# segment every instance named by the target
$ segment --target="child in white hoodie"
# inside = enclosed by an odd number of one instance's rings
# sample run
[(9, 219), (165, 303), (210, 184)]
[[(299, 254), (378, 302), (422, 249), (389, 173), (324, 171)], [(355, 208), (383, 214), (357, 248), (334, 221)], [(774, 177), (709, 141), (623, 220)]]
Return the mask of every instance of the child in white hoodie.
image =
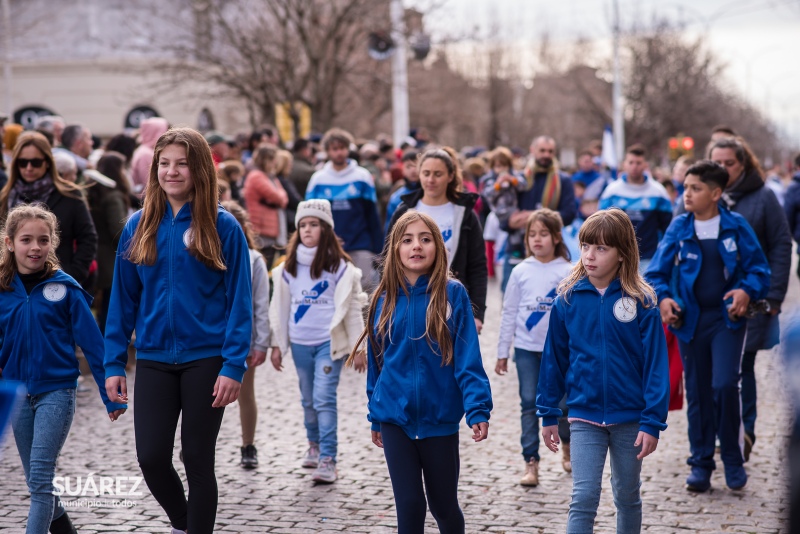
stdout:
[[(539, 441), (539, 420), (536, 414), (536, 394), (543, 347), (547, 336), (550, 310), (559, 283), (571, 270), (570, 255), (562, 236), (562, 220), (558, 212), (544, 208), (533, 212), (528, 219), (525, 232), (526, 259), (512, 270), (504, 297), (495, 373), (503, 375), (508, 371), (508, 360), (512, 339), (519, 382), (519, 393), (521, 398), (522, 452), (525, 462), (525, 472), (519, 483), (526, 486), (538, 486)], [(564, 466), (568, 471), (568, 443), (564, 442), (565, 457)]]
[[(271, 340), (273, 347), (271, 361), (276, 370), (282, 370), (282, 357), (291, 350), (298, 375), (309, 447), (302, 461), (303, 467), (316, 468), (312, 476), (314, 482), (331, 483), (337, 479), (336, 463), (337, 445), (337, 389), (344, 357), (349, 355), (364, 327), (362, 313), (368, 299), (361, 287), (361, 273), (342, 248), (333, 230), (334, 224), (329, 201), (315, 198), (299, 203), (295, 218), (297, 229), (289, 241), (285, 263), (273, 268), (272, 275), (274, 291), (270, 309)], [(366, 370), (366, 355), (362, 351), (354, 364), (359, 373)]]

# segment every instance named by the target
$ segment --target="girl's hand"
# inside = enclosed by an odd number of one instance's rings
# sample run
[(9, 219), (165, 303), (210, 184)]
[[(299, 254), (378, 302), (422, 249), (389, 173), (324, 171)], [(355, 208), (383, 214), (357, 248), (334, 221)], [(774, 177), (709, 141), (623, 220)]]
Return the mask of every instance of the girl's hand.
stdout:
[(112, 422), (116, 421), (120, 416), (126, 412), (126, 409), (119, 409), (108, 413), (109, 417)]
[(508, 358), (498, 358), (495, 369), (495, 373), (499, 375), (505, 375), (508, 371)]
[(482, 321), (476, 318), (474, 319), (476, 328), (479, 335), (481, 334), (483, 324)]
[(252, 367), (256, 367), (262, 365), (266, 360), (266, 351), (254, 350), (252, 356), (253, 357), (248, 358), (248, 364)]
[(728, 312), (732, 319), (737, 319), (745, 315), (750, 301), (749, 295), (743, 289), (736, 289), (729, 291), (723, 296), (723, 300), (726, 300), (731, 297), (733, 300)]
[(218, 376), (212, 394), (216, 398), (212, 404), (212, 408), (219, 408), (224, 407), (238, 399), (241, 386), (241, 383), (231, 378), (223, 376)]
[(488, 435), (489, 423), (487, 422), (483, 422), (472, 425), (473, 433), (472, 439), (476, 442), (479, 442), (487, 439)]
[(122, 376), (114, 376), (106, 379), (106, 391), (109, 401), (117, 403), (127, 403), (128, 401), (126, 377)]
[(383, 448), (383, 445), (381, 432), (372, 431), (371, 434), (373, 444), (380, 448)]
[(676, 301), (670, 298), (664, 298), (659, 304), (659, 308), (660, 310), (662, 323), (670, 325), (674, 323), (678, 320), (678, 314), (681, 310)]
[(659, 439), (645, 432), (640, 431), (634, 444), (637, 447), (641, 445), (643, 447), (637, 456), (637, 460), (641, 460), (656, 450)]
[(276, 371), (282, 371), (283, 367), (282, 362), (282, 357), (280, 349), (278, 347), (274, 347), (271, 353), (270, 359), (273, 366)]
[(548, 449), (555, 453), (559, 451), (558, 445), (560, 442), (558, 434), (558, 425), (551, 425), (542, 427), (542, 436), (544, 443)]
[(367, 359), (365, 350), (360, 350), (354, 355), (353, 365), (356, 371), (360, 373), (364, 373), (367, 369)]

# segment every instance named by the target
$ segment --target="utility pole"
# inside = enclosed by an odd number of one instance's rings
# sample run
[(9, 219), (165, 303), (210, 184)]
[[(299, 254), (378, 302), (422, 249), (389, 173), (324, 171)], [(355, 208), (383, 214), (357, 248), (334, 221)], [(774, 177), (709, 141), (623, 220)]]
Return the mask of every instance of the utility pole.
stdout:
[(620, 32), (619, 7), (618, 0), (613, 0), (613, 93), (612, 97), (613, 113), (613, 136), (618, 165), (622, 162), (624, 156), (625, 144), (624, 119), (624, 98), (622, 92), (621, 70), (619, 53), (620, 43)]
[(395, 51), (392, 57), (392, 90), (393, 124), (393, 140), (395, 147), (399, 147), (409, 134), (410, 123), (409, 112), (408, 78), (407, 69), (407, 45), (405, 35), (404, 12), (402, 0), (391, 0), (390, 10), (392, 29), (391, 35), (395, 45)]
[(4, 64), (3, 71), (5, 99), (4, 104), (4, 108), (10, 118), (13, 116), (12, 92), (12, 75), (11, 52), (11, 27), (10, 4), (10, 0), (2, 0), (3, 30), (4, 36), (3, 40), (4, 56)]

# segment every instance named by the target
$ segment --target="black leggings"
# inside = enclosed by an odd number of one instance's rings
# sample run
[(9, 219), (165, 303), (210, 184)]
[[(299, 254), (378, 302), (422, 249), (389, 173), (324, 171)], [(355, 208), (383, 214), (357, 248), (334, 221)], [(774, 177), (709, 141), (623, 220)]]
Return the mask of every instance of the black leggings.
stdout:
[[(452, 435), (414, 440), (408, 437), (400, 427), (391, 424), (381, 423), (381, 432), (385, 455), (395, 498), (399, 534), (423, 534), (426, 512), (426, 499), (432, 515), (437, 522), (440, 532), (444, 534), (462, 534), (466, 531), (464, 517), (458, 503), (457, 490), (460, 467), (458, 433)], [(423, 477), (425, 488), (423, 492)]]
[[(134, 422), (138, 461), (146, 483), (152, 494), (168, 515), (173, 528), (199, 534), (213, 533), (218, 497), (215, 473), (215, 447), (225, 408), (212, 408), (214, 384), (222, 367), (222, 357), (218, 356), (176, 365), (138, 359), (134, 397), (135, 401)], [(187, 502), (182, 482), (173, 465), (173, 448), (178, 419), (182, 412), (181, 443), (190, 497)]]

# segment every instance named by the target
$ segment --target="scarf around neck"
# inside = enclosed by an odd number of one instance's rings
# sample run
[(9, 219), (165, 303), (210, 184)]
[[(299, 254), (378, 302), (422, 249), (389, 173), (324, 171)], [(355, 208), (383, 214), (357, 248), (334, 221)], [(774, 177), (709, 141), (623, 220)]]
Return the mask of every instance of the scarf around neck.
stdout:
[(547, 174), (544, 188), (542, 194), (541, 205), (557, 212), (560, 201), (561, 191), (561, 182), (557, 162), (554, 158), (552, 165), (547, 169), (538, 165), (533, 158), (527, 165), (525, 169), (525, 176), (529, 184), (533, 184), (535, 175), (545, 173)]
[(21, 178), (17, 180), (9, 193), (7, 206), (9, 210), (20, 204), (38, 202), (45, 203), (56, 188), (49, 172), (41, 178), (33, 182), (28, 182)]
[(307, 247), (301, 243), (299, 243), (296, 250), (296, 259), (298, 264), (310, 266), (314, 260), (317, 250), (316, 246), (311, 248)]

